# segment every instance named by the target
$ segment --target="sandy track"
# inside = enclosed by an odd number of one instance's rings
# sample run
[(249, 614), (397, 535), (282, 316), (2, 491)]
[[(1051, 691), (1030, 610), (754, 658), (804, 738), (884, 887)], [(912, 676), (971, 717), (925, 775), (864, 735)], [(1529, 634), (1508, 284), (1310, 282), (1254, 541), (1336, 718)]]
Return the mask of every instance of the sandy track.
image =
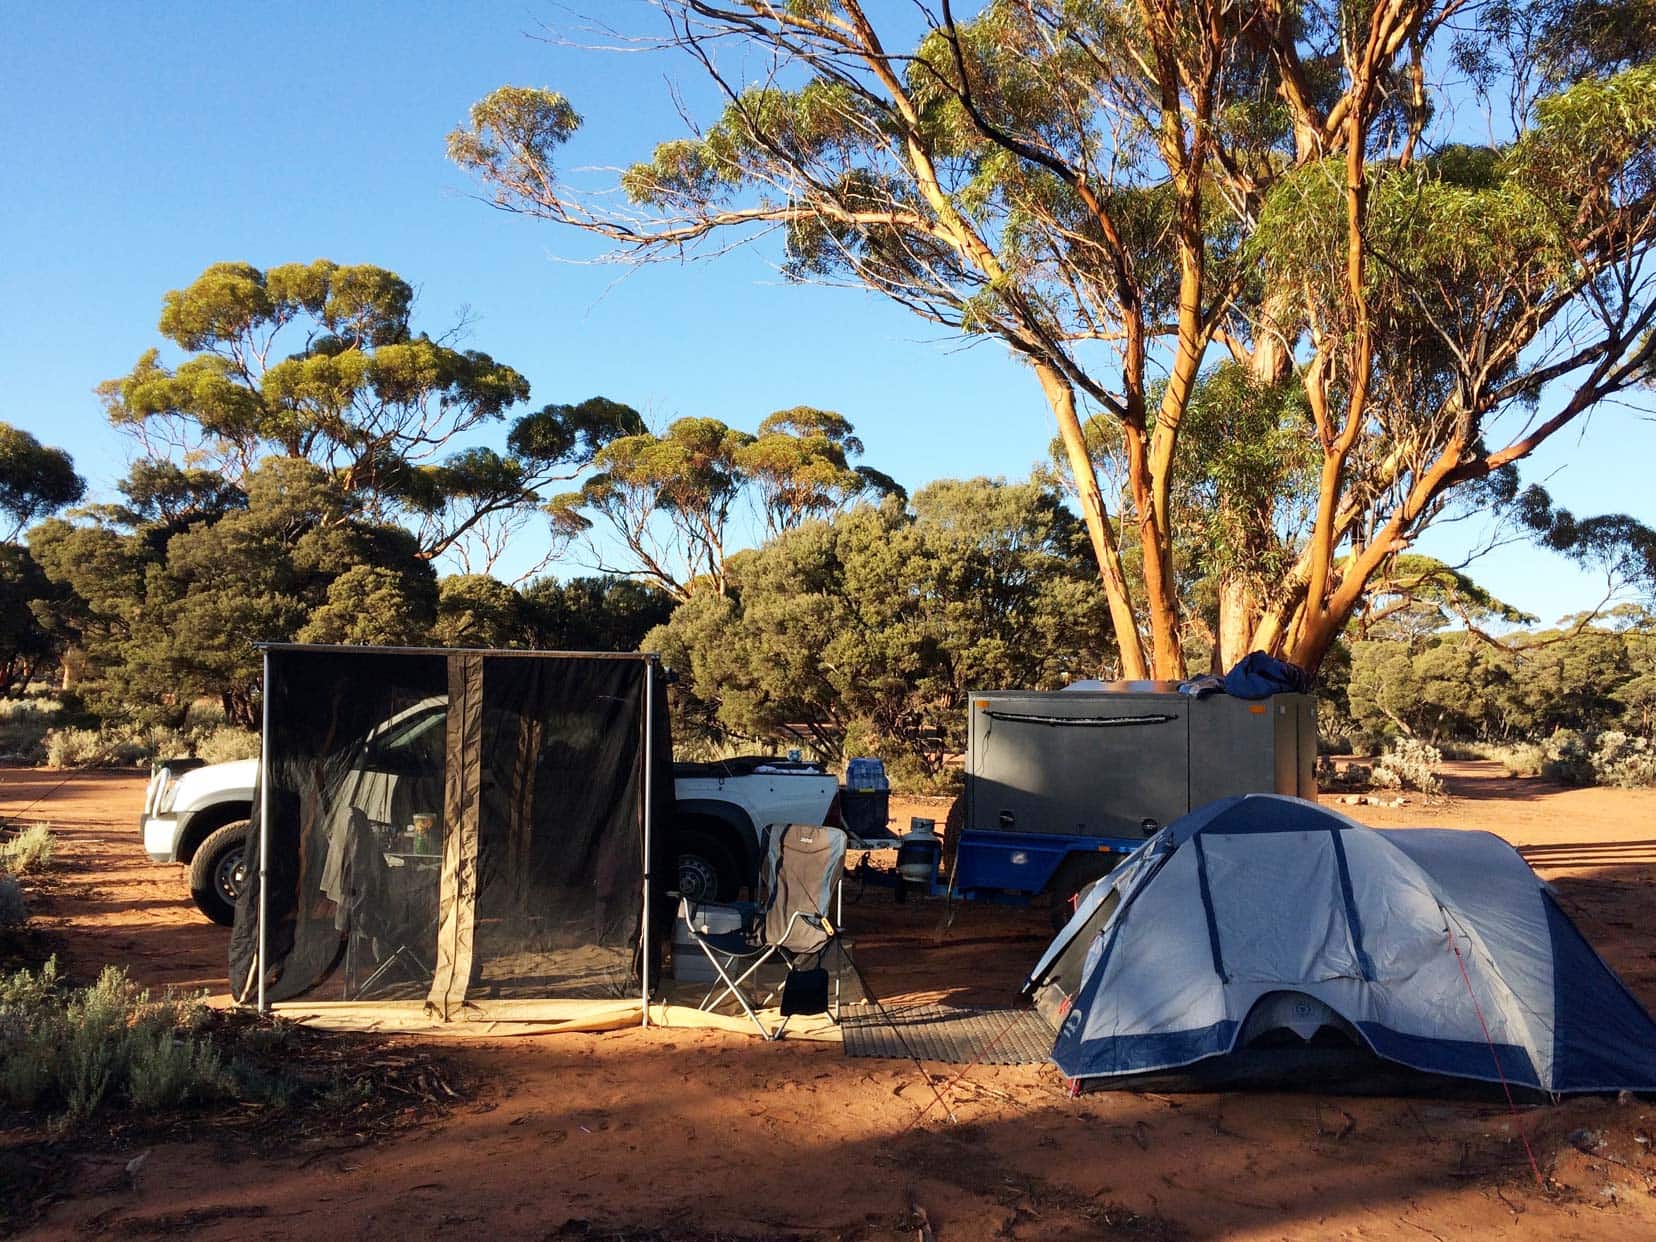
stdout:
[[(100, 1190), (127, 1152), (81, 1159), (78, 1196), (53, 1208), (36, 1237), (143, 1236), (186, 1229), (195, 1237), (542, 1238), (578, 1221), (764, 1236), (910, 1237), (910, 1204), (924, 1206), (939, 1239), (1149, 1237), (1344, 1238), (1656, 1236), (1656, 1162), (1635, 1136), (1656, 1133), (1656, 1107), (1586, 1100), (1512, 1115), (1492, 1105), (1280, 1095), (1147, 1096), (1098, 1093), (1071, 1101), (1050, 1068), (974, 1068), (946, 1093), (957, 1123), (950, 1125), (912, 1064), (845, 1059), (834, 1045), (774, 1044), (710, 1033), (645, 1031), (470, 1045), (460, 1054), (493, 1077), (484, 1094), (441, 1122), (387, 1144), (255, 1161), (205, 1142), (153, 1149), (133, 1190)], [(78, 774), (56, 791), (59, 773), (0, 771), (0, 815), (49, 793), (25, 818), (51, 821), (62, 839), (65, 866), (41, 905), (78, 975), (120, 960), (144, 983), (222, 987), (226, 933), (194, 914), (180, 869), (146, 863), (134, 824), (143, 781), (130, 775)], [(1656, 960), (1648, 928), (1656, 879), (1656, 796), (1503, 781), (1488, 765), (1451, 765), (1451, 802), (1438, 807), (1348, 808), (1368, 823), (1483, 826), (1514, 840), (1558, 887), (1595, 943), (1649, 1005), (1656, 1002)], [(935, 905), (892, 906), (873, 892), (848, 913), (864, 964), (887, 993), (940, 994), (968, 1000), (1005, 996), (1045, 939), (1045, 913), (963, 907), (946, 933)], [(1529, 1179), (1519, 1131), (1566, 1190), (1543, 1196)], [(1576, 1151), (1566, 1136), (1586, 1128), (1604, 1139), (1593, 1158)]]

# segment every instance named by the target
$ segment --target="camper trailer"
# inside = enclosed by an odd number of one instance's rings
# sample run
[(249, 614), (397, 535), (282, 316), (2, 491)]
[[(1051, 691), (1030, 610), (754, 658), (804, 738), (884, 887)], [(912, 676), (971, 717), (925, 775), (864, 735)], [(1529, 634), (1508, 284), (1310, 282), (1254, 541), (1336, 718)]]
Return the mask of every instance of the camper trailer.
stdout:
[(1094, 682), (1056, 692), (986, 692), (970, 696), (962, 827), (951, 887), (966, 900), (1052, 893), (1063, 902), (1168, 823), (1216, 799), (1245, 793), (1277, 793), (1315, 799), (1316, 731), (1315, 701), (1306, 694), (1279, 694), (1255, 701), (1218, 693), (1198, 698), (1181, 692), (1175, 682)]

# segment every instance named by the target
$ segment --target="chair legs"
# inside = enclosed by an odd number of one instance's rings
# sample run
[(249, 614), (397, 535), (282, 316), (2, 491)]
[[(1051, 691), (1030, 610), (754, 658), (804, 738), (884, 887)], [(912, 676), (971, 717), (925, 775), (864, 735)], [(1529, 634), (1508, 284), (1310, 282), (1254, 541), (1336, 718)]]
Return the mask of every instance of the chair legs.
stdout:
[(734, 978), (720, 959), (722, 955), (705, 944), (700, 945), (719, 976), (722, 986), (716, 984), (708, 993), (699, 1008), (706, 1011), (723, 1002), (726, 996), (733, 996), (764, 1039), (773, 1040), (780, 1037), (786, 1026), (786, 1018), (774, 1033), (767, 1029), (741, 988), (742, 984), (776, 953), (775, 946), (768, 948)]

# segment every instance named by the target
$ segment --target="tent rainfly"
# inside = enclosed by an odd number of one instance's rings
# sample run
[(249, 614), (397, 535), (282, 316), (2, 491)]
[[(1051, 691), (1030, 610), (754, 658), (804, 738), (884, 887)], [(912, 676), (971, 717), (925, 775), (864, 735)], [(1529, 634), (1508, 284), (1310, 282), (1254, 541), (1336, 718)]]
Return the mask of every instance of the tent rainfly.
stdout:
[(361, 1025), (394, 1026), (408, 1021), (505, 1020), (594, 1027), (638, 1022), (649, 1014), (657, 948), (669, 927), (658, 900), (670, 874), (662, 855), (672, 795), (671, 755), (659, 665), (650, 655), (273, 646), (265, 654), (264, 740), (255, 813), (249, 832), (249, 879), (239, 902), (230, 955), (232, 992), (243, 1003), (310, 1014), (332, 1007), (358, 1015)]
[(1272, 794), (1220, 799), (1170, 824), (1089, 891), (1024, 985), (1058, 1031), (1051, 1059), (1078, 1087), (1212, 1089), (1248, 1084), (1312, 1086), (1350, 1091), (1417, 1090), (1449, 1078), (1494, 1083), (1542, 1094), (1656, 1090), (1656, 1024), (1585, 939), (1513, 847), (1487, 832), (1426, 829), (1374, 830), (1308, 802)]

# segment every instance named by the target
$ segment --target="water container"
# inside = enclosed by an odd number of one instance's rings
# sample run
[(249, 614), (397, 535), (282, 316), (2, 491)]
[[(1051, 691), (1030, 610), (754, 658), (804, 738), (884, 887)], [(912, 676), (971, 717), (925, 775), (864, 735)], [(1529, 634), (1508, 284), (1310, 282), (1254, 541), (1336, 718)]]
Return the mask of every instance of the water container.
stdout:
[(874, 758), (853, 758), (848, 763), (841, 801), (845, 825), (852, 834), (865, 840), (889, 837), (889, 786), (882, 759)]
[(849, 759), (845, 784), (848, 790), (859, 792), (889, 791), (889, 786), (883, 762), (880, 758), (861, 757)]

